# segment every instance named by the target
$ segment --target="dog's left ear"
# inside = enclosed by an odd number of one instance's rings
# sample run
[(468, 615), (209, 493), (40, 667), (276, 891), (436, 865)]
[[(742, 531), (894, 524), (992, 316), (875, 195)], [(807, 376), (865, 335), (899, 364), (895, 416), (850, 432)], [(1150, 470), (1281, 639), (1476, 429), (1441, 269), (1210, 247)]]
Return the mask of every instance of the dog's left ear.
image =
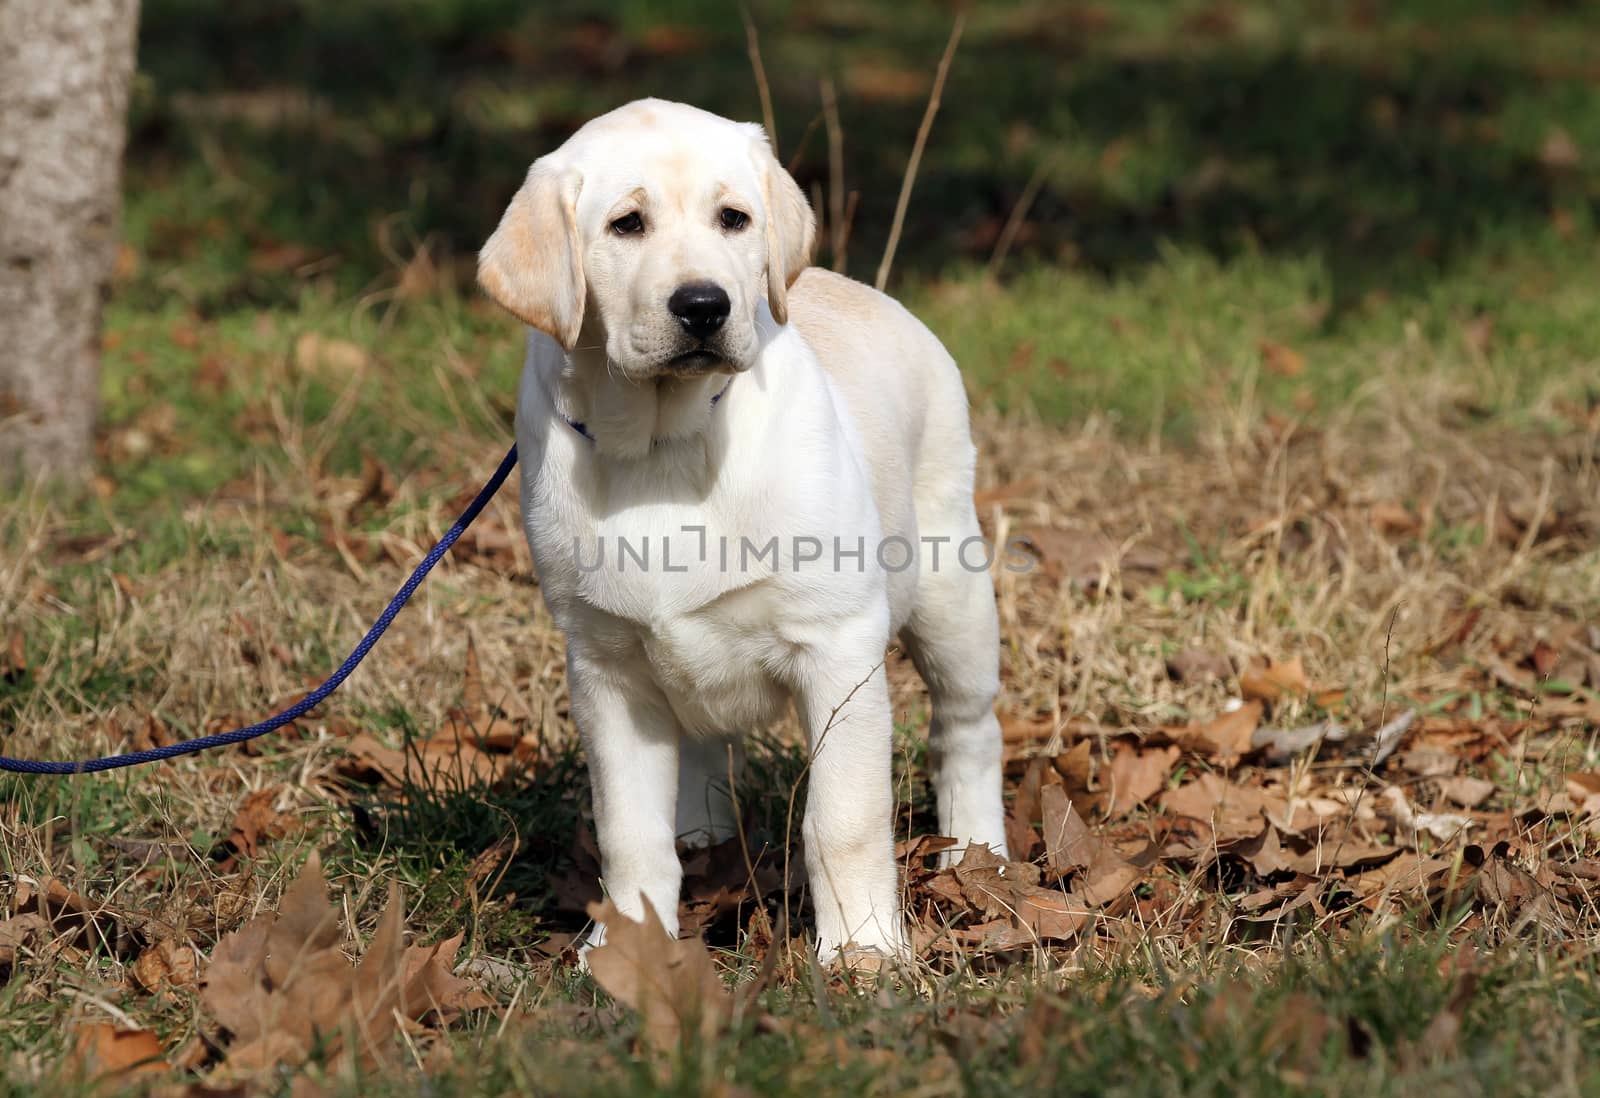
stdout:
[(522, 187), (514, 195), (499, 224), (479, 254), (478, 282), (490, 297), (527, 324), (552, 336), (569, 352), (575, 345), (583, 322), (586, 288), (575, 210), (582, 178), (574, 168), (560, 168), (543, 159), (534, 162)]
[(814, 214), (801, 188), (778, 161), (764, 130), (754, 125), (753, 154), (758, 176), (762, 183), (766, 222), (767, 278), (769, 307), (775, 320), (781, 324), (787, 323), (787, 290), (810, 263), (815, 239), (816, 223)]

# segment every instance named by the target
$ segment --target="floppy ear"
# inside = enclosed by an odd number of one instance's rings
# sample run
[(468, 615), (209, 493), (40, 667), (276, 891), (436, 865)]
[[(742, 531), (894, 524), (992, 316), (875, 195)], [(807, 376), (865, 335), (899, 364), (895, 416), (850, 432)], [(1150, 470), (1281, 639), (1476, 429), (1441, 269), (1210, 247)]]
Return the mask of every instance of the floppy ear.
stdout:
[(777, 160), (764, 132), (755, 126), (756, 135), (754, 155), (764, 192), (766, 231), (768, 301), (773, 316), (780, 325), (787, 322), (787, 289), (810, 263), (815, 239), (816, 222), (813, 212), (801, 188)]
[(576, 203), (582, 179), (575, 170), (560, 168), (542, 160), (534, 162), (522, 187), (514, 195), (499, 224), (479, 253), (478, 282), (490, 297), (527, 324), (551, 335), (569, 352), (577, 341), (583, 318), (586, 290), (576, 219)]

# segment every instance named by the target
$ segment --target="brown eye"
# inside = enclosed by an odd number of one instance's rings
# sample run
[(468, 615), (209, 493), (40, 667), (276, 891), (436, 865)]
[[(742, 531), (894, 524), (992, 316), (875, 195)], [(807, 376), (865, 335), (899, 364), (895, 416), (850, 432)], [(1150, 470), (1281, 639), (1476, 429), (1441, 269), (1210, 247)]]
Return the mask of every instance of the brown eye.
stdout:
[(725, 230), (735, 232), (743, 230), (749, 224), (750, 216), (741, 211), (733, 208), (724, 208), (720, 215), (720, 223)]
[(610, 224), (610, 228), (620, 236), (634, 235), (642, 232), (644, 228), (643, 220), (639, 213), (633, 212), (613, 220)]

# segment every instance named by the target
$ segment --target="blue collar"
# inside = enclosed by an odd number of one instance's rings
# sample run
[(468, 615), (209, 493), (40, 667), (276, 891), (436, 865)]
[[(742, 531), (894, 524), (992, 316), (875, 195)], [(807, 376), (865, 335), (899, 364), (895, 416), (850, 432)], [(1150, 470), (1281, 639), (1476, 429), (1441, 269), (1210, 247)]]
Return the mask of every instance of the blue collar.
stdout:
[[(563, 413), (558, 413), (566, 424), (577, 433), (591, 442), (597, 442), (596, 438), (588, 429), (585, 423), (574, 419)], [(731, 384), (732, 378), (730, 377), (721, 390), (711, 398), (711, 407), (715, 407), (727, 392)]]

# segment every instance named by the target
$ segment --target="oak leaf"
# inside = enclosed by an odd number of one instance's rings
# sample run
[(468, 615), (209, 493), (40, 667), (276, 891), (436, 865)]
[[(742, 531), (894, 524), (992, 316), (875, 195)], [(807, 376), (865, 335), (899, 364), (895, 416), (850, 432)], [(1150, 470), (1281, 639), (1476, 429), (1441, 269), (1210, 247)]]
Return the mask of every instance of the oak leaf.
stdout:
[(1253, 750), (1255, 733), (1263, 715), (1263, 707), (1260, 701), (1250, 701), (1207, 722), (1191, 724), (1177, 731), (1178, 742), (1189, 749), (1215, 757), (1225, 766), (1230, 766)]
[(1121, 896), (1142, 876), (1142, 871), (1122, 857), (1112, 845), (1093, 833), (1073, 807), (1064, 790), (1050, 785), (1042, 791), (1045, 838), (1049, 863), (1057, 870), (1078, 869), (1079, 874), (1073, 885), (1072, 894), (1088, 905), (1101, 906)]
[(603, 989), (642, 1016), (644, 1042), (658, 1052), (668, 1052), (690, 1041), (709, 1041), (725, 1030), (732, 1018), (733, 1003), (703, 942), (694, 938), (670, 938), (649, 899), (644, 897), (644, 918), (639, 922), (624, 917), (609, 898), (588, 908), (590, 917), (605, 926), (605, 942), (587, 953), (588, 970)]
[(258, 1080), (282, 1067), (298, 1065), (320, 1050), (338, 1070), (384, 1064), (395, 1054), (394, 1034), (397, 1028), (449, 1023), (463, 1011), (491, 1005), (481, 991), (451, 973), (461, 937), (430, 946), (405, 946), (400, 898), (393, 894), (361, 962), (353, 967), (345, 955), (338, 908), (329, 902), (319, 860), (314, 856), (281, 900), (278, 912), (261, 915), (219, 941), (203, 980), (201, 1004), (232, 1038), (216, 1077), (221, 1081)]
[(1119, 744), (1109, 767), (1109, 780), (1104, 783), (1109, 786), (1108, 815), (1115, 816), (1132, 811), (1164, 788), (1180, 755), (1180, 749), (1175, 746), (1145, 750), (1139, 750), (1126, 744)]

